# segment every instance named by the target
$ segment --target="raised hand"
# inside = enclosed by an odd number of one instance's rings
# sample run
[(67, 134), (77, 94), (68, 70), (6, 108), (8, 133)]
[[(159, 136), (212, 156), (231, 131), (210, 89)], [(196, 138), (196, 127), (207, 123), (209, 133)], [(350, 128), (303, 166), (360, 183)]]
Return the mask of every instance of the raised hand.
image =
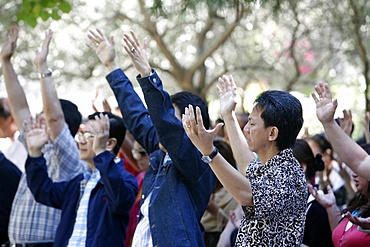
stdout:
[(344, 115), (343, 119), (339, 118), (338, 119), (339, 124), (343, 131), (349, 136), (351, 136), (351, 134), (353, 123), (352, 118), (352, 114), (351, 110), (343, 110), (343, 115)]
[(38, 113), (34, 119), (31, 115), (29, 118), (29, 123), (26, 121), (24, 121), (24, 126), (26, 131), (28, 152), (30, 156), (35, 157), (41, 156), (42, 152), (41, 151), (42, 147), (48, 142), (49, 138), (49, 137), (45, 121), (45, 119), (41, 117)]
[(144, 39), (142, 47), (140, 44), (134, 32), (130, 30), (131, 38), (130, 35), (124, 34), (124, 35), (123, 39), (125, 43), (124, 48), (130, 57), (132, 62), (134, 66), (143, 78), (144, 77), (149, 76), (151, 72), (151, 68), (147, 57), (147, 43), (146, 39)]
[(97, 55), (100, 61), (111, 71), (119, 67), (116, 61), (116, 56), (115, 45), (113, 37), (111, 36), (109, 40), (107, 38), (104, 33), (99, 29), (95, 29), (97, 30), (89, 30), (88, 35), (87, 35), (91, 42), (91, 44), (87, 44), (88, 47), (94, 51)]
[(217, 90), (219, 94), (220, 98), (220, 113), (223, 118), (227, 116), (232, 114), (235, 110), (237, 102), (236, 99), (236, 92), (237, 88), (233, 78), (231, 75), (229, 76), (224, 75), (218, 79)]
[(203, 121), (200, 108), (196, 106), (196, 120), (195, 117), (194, 110), (192, 105), (188, 105), (190, 106), (185, 108), (185, 114), (183, 114), (182, 119), (183, 126), (187, 135), (192, 142), (203, 155), (207, 155), (211, 154), (214, 149), (213, 142), (216, 135), (222, 127), (223, 123), (217, 124), (215, 128), (211, 130), (206, 130), (203, 125)]
[(16, 26), (12, 26), (9, 31), (5, 36), (4, 41), (4, 45), (1, 51), (1, 58), (4, 60), (10, 60), (10, 59), (14, 53), (15, 49), (16, 49), (18, 36), (19, 28)]
[(308, 188), (311, 195), (315, 197), (316, 201), (320, 204), (325, 208), (328, 208), (334, 205), (334, 206), (336, 205), (336, 201), (335, 196), (331, 187), (328, 184), (327, 189), (328, 193), (326, 194), (323, 193), (323, 191), (319, 190), (318, 189), (313, 187), (312, 185), (308, 184)]
[(338, 104), (336, 99), (332, 100), (332, 94), (330, 90), (329, 86), (327, 83), (319, 82), (315, 87), (316, 95), (313, 91), (311, 94), (316, 104), (316, 114), (318, 119), (324, 124), (333, 121), (335, 112), (336, 109)]
[(109, 138), (109, 134), (110, 124), (108, 115), (103, 115), (101, 112), (99, 116), (95, 116), (95, 120), (96, 120), (93, 126), (93, 133), (95, 137), (94, 140), (93, 145), (93, 149), (95, 153), (95, 155), (97, 155), (103, 152), (107, 149), (107, 143)]
[(49, 51), (49, 46), (53, 33), (50, 29), (45, 32), (45, 38), (42, 45), (41, 50), (37, 50), (36, 52), (36, 56), (34, 60), (34, 62), (38, 68), (40, 73), (46, 73), (47, 68), (48, 70), (47, 63), (47, 58)]
[(349, 221), (350, 221), (354, 224), (366, 229), (370, 229), (370, 217), (365, 218), (354, 216), (349, 212), (347, 212), (345, 216), (347, 217)]

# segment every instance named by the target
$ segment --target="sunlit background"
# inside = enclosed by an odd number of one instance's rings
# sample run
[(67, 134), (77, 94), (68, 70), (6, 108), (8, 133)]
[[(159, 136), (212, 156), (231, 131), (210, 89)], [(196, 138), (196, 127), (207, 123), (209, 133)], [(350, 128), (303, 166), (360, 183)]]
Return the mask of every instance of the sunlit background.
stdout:
[[(162, 78), (165, 88), (170, 94), (183, 90), (189, 90), (201, 95), (207, 99), (212, 120), (218, 119), (219, 102), (215, 86), (217, 78), (223, 74), (232, 74), (239, 87), (240, 100), (238, 110), (251, 111), (255, 97), (264, 90), (277, 89), (289, 91), (301, 101), (304, 109), (305, 126), (311, 134), (322, 132), (322, 128), (315, 115), (315, 104), (310, 95), (316, 83), (321, 80), (329, 82), (335, 96), (339, 101), (337, 116), (342, 116), (342, 109), (351, 109), (355, 126), (354, 138), (362, 137), (362, 127), (366, 104), (365, 99), (366, 80), (358, 41), (359, 37), (368, 57), (370, 47), (369, 30), (370, 26), (369, 3), (364, 0), (357, 1), (356, 6), (351, 6), (350, 1), (314, 0), (303, 0), (293, 4), (284, 1), (279, 12), (274, 13), (270, 4), (263, 5), (253, 4), (238, 10), (223, 8), (213, 11), (203, 6), (182, 15), (171, 13), (171, 8), (175, 9), (181, 1), (163, 1), (168, 15), (157, 16), (149, 10), (152, 2), (143, 0), (109, 1), (71, 0), (72, 9), (69, 13), (61, 15), (61, 19), (43, 21), (39, 18), (37, 27), (31, 28), (21, 21), (17, 51), (13, 59), (14, 66), (26, 93), (33, 114), (42, 110), (41, 98), (37, 71), (32, 61), (44, 37), (44, 31), (49, 28), (54, 31), (48, 60), (49, 66), (54, 70), (53, 77), (60, 98), (68, 99), (77, 104), (82, 114), (86, 116), (93, 112), (92, 103), (98, 86), (103, 85), (102, 95), (97, 99), (106, 98), (113, 109), (118, 105), (105, 79), (108, 72), (98, 61), (95, 54), (86, 47), (88, 30), (98, 27), (109, 36), (114, 35), (119, 63), (132, 81), (139, 94), (142, 95), (135, 78), (137, 73), (132, 67), (128, 56), (124, 53), (122, 38), (124, 33), (132, 29), (136, 32), (140, 40), (148, 37), (150, 62)], [(15, 11), (20, 2), (0, 0), (1, 13), (0, 29), (1, 41), (11, 24), (15, 23)], [(7, 97), (2, 74), (0, 80), (0, 97)], [(360, 27), (356, 29), (354, 20), (360, 21)], [(97, 103), (98, 110), (102, 110), (101, 104)], [(359, 8), (358, 14), (353, 10)]]

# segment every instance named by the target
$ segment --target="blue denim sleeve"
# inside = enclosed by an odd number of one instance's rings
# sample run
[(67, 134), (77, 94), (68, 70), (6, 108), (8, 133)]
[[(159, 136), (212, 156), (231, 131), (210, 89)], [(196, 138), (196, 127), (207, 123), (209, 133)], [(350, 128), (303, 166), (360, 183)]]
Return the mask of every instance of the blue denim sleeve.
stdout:
[(131, 82), (125, 74), (121, 69), (117, 69), (108, 74), (106, 78), (117, 100), (119, 107), (121, 111), (124, 124), (127, 129), (133, 136), (135, 140), (139, 142), (142, 147), (148, 152), (146, 153), (151, 153), (158, 149), (159, 143), (155, 129), (147, 110), (142, 101), (135, 91), (133, 87)]
[(158, 135), (160, 143), (166, 148), (175, 166), (189, 182), (196, 182), (200, 180), (202, 176), (210, 172), (209, 166), (201, 161), (201, 154), (193, 144), (184, 131), (181, 120), (176, 117), (174, 108), (169, 94), (163, 90), (163, 86), (161, 80), (155, 71), (150, 76), (142, 78), (137, 78), (140, 85), (143, 91), (148, 110)]

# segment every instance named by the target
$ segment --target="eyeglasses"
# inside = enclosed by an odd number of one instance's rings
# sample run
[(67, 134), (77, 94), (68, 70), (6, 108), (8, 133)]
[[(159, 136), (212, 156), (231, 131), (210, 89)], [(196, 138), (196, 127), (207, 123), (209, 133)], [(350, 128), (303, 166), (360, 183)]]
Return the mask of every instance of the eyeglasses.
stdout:
[(131, 151), (134, 158), (134, 159), (138, 160), (140, 159), (147, 154), (144, 150), (132, 149)]
[(75, 141), (80, 142), (84, 141), (88, 141), (89, 139), (94, 138), (94, 135), (92, 133), (88, 132), (83, 132), (85, 133), (79, 132), (78, 132), (75, 137)]

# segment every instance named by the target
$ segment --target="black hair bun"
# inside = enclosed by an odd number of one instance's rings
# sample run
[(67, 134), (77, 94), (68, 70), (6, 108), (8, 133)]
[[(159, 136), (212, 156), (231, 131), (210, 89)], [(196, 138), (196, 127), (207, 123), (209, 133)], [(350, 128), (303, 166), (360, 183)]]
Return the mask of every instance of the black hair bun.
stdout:
[(313, 166), (316, 172), (317, 171), (323, 171), (325, 167), (325, 165), (322, 159), (322, 155), (320, 154), (316, 154), (315, 158), (314, 159)]

